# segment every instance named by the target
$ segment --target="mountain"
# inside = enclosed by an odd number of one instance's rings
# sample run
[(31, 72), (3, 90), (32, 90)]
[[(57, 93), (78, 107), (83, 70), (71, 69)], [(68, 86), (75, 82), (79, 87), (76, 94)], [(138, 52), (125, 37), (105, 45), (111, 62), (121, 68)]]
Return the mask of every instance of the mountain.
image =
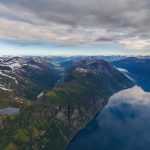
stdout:
[(91, 119), (94, 115), (102, 109), (107, 102), (108, 99), (111, 95), (120, 90), (125, 89), (134, 85), (130, 80), (115, 68), (111, 65), (105, 61), (101, 60), (90, 59), (86, 59), (78, 62), (68, 78), (65, 83), (59, 86), (46, 94), (44, 98), (49, 100), (47, 101), (51, 103), (51, 101), (56, 103), (59, 111), (57, 112), (56, 113), (56, 117), (64, 122), (64, 121), (72, 127), (72, 130), (77, 131), (81, 128), (83, 128)]
[(150, 91), (150, 85), (146, 83), (150, 82), (150, 59), (142, 59), (134, 57), (131, 57), (117, 61), (113, 61), (112, 64), (113, 65), (119, 68), (122, 68), (127, 70), (130, 77), (134, 79), (136, 83), (140, 86), (146, 91)]
[(1, 57), (0, 60), (0, 91), (9, 91), (13, 93), (15, 95), (23, 98), (32, 99), (36, 99), (37, 95), (44, 90), (52, 88), (58, 80), (59, 79), (59, 75), (57, 70), (55, 69), (54, 65), (50, 64), (43, 60), (38, 58), (28, 57)]
[[(110, 64), (105, 61), (101, 60), (87, 59), (83, 59), (73, 65), (64, 81), (60, 83), (55, 85), (52, 90), (45, 92), (43, 96), (39, 100), (35, 101), (29, 101), (29, 99), (27, 104), (23, 102), (22, 106), (17, 105), (17, 107), (21, 108), (19, 114), (5, 118), (3, 118), (0, 128), (0, 140), (1, 142), (0, 149), (10, 150), (11, 149), (15, 150), (24, 149), (32, 149), (39, 150), (43, 149), (50, 150), (61, 150), (66, 149), (66, 147), (69, 142), (79, 130), (86, 126), (89, 121), (99, 112), (100, 112), (107, 103), (110, 96), (116, 92), (133, 86), (135, 84), (130, 80), (123, 74)], [(31, 65), (35, 65), (33, 61)]]

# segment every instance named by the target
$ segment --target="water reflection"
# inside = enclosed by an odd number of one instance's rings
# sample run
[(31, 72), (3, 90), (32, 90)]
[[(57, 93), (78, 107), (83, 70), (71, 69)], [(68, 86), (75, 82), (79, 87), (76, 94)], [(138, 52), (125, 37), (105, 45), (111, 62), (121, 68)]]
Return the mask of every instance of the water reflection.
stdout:
[(149, 150), (150, 148), (150, 93), (147, 93), (143, 91), (140, 87), (136, 86), (130, 89), (124, 90), (114, 95), (109, 99), (109, 103), (108, 104), (104, 109), (101, 114), (98, 115), (88, 126), (88, 127), (77, 134), (75, 138), (70, 144), (68, 148), (70, 150)]

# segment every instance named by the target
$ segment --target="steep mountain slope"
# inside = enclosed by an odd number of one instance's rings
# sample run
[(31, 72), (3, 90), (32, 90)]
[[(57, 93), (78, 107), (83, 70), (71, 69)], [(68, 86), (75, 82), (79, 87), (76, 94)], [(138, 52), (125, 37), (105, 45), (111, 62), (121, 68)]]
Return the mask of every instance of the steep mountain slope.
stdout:
[(143, 59), (132, 57), (131, 57), (117, 61), (112, 62), (113, 65), (119, 68), (122, 68), (128, 70), (128, 73), (129, 71), (131, 77), (135, 80), (137, 84), (141, 86), (145, 91), (150, 91), (150, 84), (147, 84), (147, 82), (150, 82), (150, 59)]
[(6, 91), (10, 91), (11, 92), (17, 96), (29, 99), (36, 99), (37, 96), (41, 91), (52, 88), (58, 80), (59, 78), (59, 76), (53, 65), (48, 64), (47, 62), (37, 58), (33, 58), (29, 57), (30, 58), (21, 57), (23, 58), (17, 57), (1, 57), (0, 60), (0, 90)]
[(120, 90), (133, 86), (133, 83), (125, 76), (116, 69), (106, 62), (102, 60), (93, 60), (85, 59), (87, 60), (82, 60), (78, 63), (65, 83), (59, 86), (55, 89), (51, 91), (46, 94), (45, 99), (47, 98), (49, 102), (54, 102), (59, 105), (57, 106), (59, 111), (56, 114), (57, 118), (69, 124), (73, 127), (73, 130), (78, 130), (86, 124), (96, 113), (102, 109), (107, 102), (107, 99), (114, 93)]
[(70, 71), (70, 73), (64, 83), (56, 86), (51, 90), (45, 93), (43, 97), (37, 101), (32, 101), (30, 105), (26, 105), (20, 109), (20, 113), (12, 118), (12, 117), (7, 118), (4, 122), (3, 127), (0, 128), (0, 140), (1, 142), (0, 149), (10, 150), (29, 149), (39, 150), (43, 149), (48, 150), (64, 150), (69, 142), (77, 132), (87, 124), (107, 103), (108, 98), (114, 93), (120, 90), (131, 87), (134, 85), (130, 80), (115, 68), (113, 66), (102, 60), (85, 59), (78, 62)]

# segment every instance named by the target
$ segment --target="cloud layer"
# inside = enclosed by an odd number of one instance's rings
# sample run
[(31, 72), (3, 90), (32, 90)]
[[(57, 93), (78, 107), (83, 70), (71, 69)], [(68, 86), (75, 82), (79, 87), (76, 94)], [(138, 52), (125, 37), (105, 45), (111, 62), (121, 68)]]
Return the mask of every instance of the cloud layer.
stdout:
[(0, 0), (0, 39), (25, 40), (40, 40), (58, 44), (63, 45), (72, 46), (83, 46), (105, 44), (109, 43), (118, 44), (122, 45), (130, 49), (149, 49), (150, 45), (150, 32), (149, 28), (150, 24), (150, 0), (91, 0), (82, 0), (78, 1), (72, 0), (35, 0), (37, 1), (29, 0)]

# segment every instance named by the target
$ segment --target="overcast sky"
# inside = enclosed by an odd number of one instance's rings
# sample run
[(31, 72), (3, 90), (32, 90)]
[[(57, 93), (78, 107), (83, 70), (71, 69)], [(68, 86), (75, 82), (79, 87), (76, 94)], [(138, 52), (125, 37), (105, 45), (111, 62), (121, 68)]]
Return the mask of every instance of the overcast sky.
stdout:
[(146, 55), (150, 54), (150, 0), (0, 0), (0, 54), (29, 54), (48, 55), (75, 55), (80, 54), (91, 55), (102, 54), (106, 55), (117, 54), (132, 54), (137, 55), (139, 54)]

